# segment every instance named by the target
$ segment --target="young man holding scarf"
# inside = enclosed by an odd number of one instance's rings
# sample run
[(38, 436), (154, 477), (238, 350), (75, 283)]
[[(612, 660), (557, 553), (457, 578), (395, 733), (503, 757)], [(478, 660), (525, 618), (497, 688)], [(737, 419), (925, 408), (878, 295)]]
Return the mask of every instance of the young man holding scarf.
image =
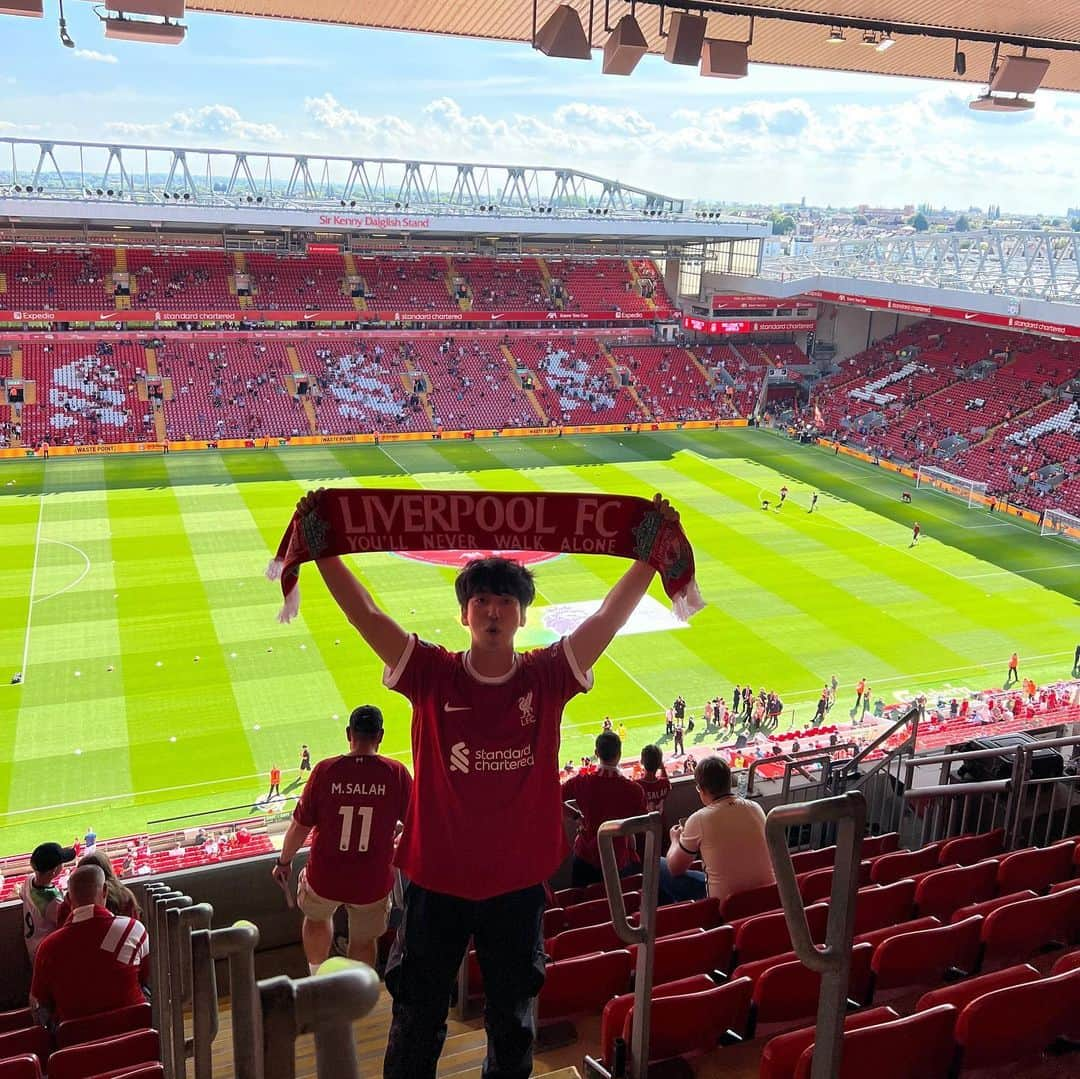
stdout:
[[(318, 558), (315, 562), (334, 599), (367, 644), (385, 664), (384, 683), (411, 700), (414, 786), (396, 861), (409, 880), (405, 915), (385, 978), (395, 1001), (383, 1072), (390, 1079), (433, 1079), (444, 1042), (451, 989), (471, 936), (484, 978), (488, 1054), (482, 1071), (486, 1079), (524, 1079), (531, 1074), (534, 1033), (533, 1002), (544, 981), (542, 926), (544, 883), (565, 858), (558, 751), (562, 710), (569, 698), (592, 687), (591, 669), (644, 596), (657, 569), (644, 561), (634, 561), (594, 614), (555, 645), (518, 654), (513, 642), (536, 592), (530, 571), (511, 559), (489, 558), (471, 561), (454, 582), (462, 623), (471, 633), (467, 652), (451, 652), (407, 632), (381, 610), (339, 556)], [(312, 492), (296, 506), (299, 519), (318, 512), (322, 492)], [(677, 526), (677, 515), (658, 494), (652, 503), (667, 524)]]

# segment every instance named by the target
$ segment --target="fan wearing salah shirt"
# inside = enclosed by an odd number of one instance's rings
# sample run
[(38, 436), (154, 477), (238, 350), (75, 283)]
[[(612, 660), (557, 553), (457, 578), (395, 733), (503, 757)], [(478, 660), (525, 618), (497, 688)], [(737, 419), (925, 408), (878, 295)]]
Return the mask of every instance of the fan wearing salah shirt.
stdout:
[(285, 836), (281, 853), (271, 873), (280, 884), (287, 886), (293, 858), (314, 829), (308, 860), (298, 879), (297, 900), (304, 917), (301, 937), (311, 973), (328, 958), (333, 936), (333, 915), (344, 904), (349, 917), (349, 958), (375, 965), (377, 940), (387, 929), (393, 882), (394, 841), (399, 823), (405, 819), (413, 782), (404, 764), (377, 753), (383, 736), (383, 713), (375, 706), (360, 706), (352, 711), (346, 733), (350, 746), (347, 754), (320, 761), (310, 775)]
[[(573, 849), (572, 885), (578, 888), (603, 880), (597, 836), (599, 826), (606, 821), (638, 816), (646, 812), (646, 800), (643, 788), (619, 771), (622, 748), (621, 738), (612, 732), (603, 732), (595, 739), (595, 753), (600, 765), (594, 773), (573, 776), (563, 784), (563, 800), (576, 803), (580, 816)], [(633, 839), (618, 836), (614, 841), (616, 863), (622, 877), (637, 871), (640, 865)]]
[(642, 748), (640, 759), (645, 774), (634, 781), (644, 790), (647, 812), (662, 812), (668, 795), (672, 787), (664, 766), (662, 750), (653, 743)]
[[(315, 562), (332, 596), (366, 644), (385, 663), (384, 683), (411, 701), (414, 785), (395, 861), (409, 879), (404, 916), (385, 975), (394, 1010), (384, 1063), (385, 1079), (434, 1079), (446, 1034), (446, 1019), (457, 972), (472, 937), (485, 986), (486, 1079), (524, 1079), (531, 1074), (535, 1030), (534, 1003), (544, 980), (542, 917), (545, 904), (544, 883), (566, 857), (558, 754), (563, 707), (573, 696), (592, 687), (591, 669), (644, 596), (656, 572), (646, 562), (635, 561), (613, 587), (601, 605), (568, 636), (547, 648), (516, 653), (513, 640), (536, 593), (531, 572), (515, 561), (496, 557), (470, 560), (454, 582), (461, 623), (470, 632), (469, 650), (455, 653), (408, 633), (384, 612), (339, 557)], [(308, 493), (296, 507), (302, 515), (317, 509), (322, 491)], [(668, 519), (677, 520), (676, 512), (657, 494), (654, 504)]]
[(106, 908), (108, 888), (104, 871), (99, 866), (87, 864), (73, 871), (68, 882), (68, 894), (73, 908), (70, 920), (43, 940), (37, 950), (30, 993), (31, 1001), (38, 1011), (40, 1019), (58, 1023), (141, 1003), (146, 999), (142, 989), (149, 977), (149, 939), (145, 926), (137, 919), (114, 914)]

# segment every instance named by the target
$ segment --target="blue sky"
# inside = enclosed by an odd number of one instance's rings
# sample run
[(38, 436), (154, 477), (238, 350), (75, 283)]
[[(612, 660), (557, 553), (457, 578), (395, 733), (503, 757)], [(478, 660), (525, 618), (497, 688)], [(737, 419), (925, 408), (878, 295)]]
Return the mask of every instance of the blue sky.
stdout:
[(976, 87), (752, 65), (750, 78), (734, 82), (700, 78), (696, 71), (646, 56), (631, 79), (601, 76), (598, 54), (591, 63), (551, 60), (526, 46), (192, 14), (187, 43), (175, 48), (106, 41), (89, 3), (68, 4), (68, 25), (78, 49), (61, 47), (54, 22), (0, 16), (0, 134), (87, 140), (572, 166), (686, 198), (735, 201), (807, 201), (838, 206), (921, 203), (958, 208), (997, 202), (1006, 210), (1060, 214), (1080, 201), (1080, 96), (1039, 92), (1037, 109), (1024, 116), (988, 116), (965, 107)]

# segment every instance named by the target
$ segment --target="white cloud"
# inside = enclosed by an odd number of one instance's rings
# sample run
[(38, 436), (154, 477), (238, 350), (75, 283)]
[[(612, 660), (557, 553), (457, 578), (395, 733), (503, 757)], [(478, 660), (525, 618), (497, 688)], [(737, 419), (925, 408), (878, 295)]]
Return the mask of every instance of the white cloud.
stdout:
[(228, 105), (214, 104), (175, 112), (163, 122), (145, 123), (113, 121), (104, 125), (110, 133), (129, 138), (152, 138), (165, 136), (209, 138), (227, 145), (228, 141), (259, 144), (277, 144), (285, 141), (285, 135), (275, 124), (245, 120), (236, 108)]
[(89, 61), (110, 64), (118, 64), (118, 57), (112, 54), (89, 49), (76, 48), (73, 53), (74, 56)]

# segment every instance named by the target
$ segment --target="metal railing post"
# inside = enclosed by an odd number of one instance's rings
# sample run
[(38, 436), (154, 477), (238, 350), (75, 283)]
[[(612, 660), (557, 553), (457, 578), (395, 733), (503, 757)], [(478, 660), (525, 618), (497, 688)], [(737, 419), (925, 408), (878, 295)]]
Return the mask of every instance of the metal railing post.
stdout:
[(360, 1079), (352, 1023), (369, 1013), (379, 997), (379, 982), (377, 974), (363, 963), (353, 963), (348, 968), (299, 980), (279, 976), (258, 983), (263, 1023), (264, 1074), (269, 1079), (295, 1079), (295, 1041), (298, 1034), (315, 1033), (316, 1073), (319, 1079)]
[(154, 894), (151, 909), (153, 913), (153, 929), (150, 942), (153, 978), (152, 1007), (152, 1016), (155, 1028), (161, 1032), (162, 1061), (167, 1079), (176, 1079), (177, 1065), (172, 1052), (172, 1010), (173, 982), (170, 966), (170, 926), (168, 916), (170, 910), (187, 908), (194, 904), (191, 898), (178, 892), (168, 891), (159, 891)]
[[(628, 1079), (644, 1079), (648, 1072), (656, 915), (658, 899), (660, 850), (662, 834), (662, 817), (657, 811), (645, 815), (601, 824), (597, 834), (604, 882), (616, 935), (625, 943), (639, 945), (635, 970), (633, 1019)], [(628, 837), (645, 834), (642, 893), (638, 926), (632, 926), (627, 917), (613, 842), (618, 837)]]
[(206, 930), (210, 928), (213, 910), (209, 904), (197, 904), (192, 906), (167, 910), (168, 934), (171, 1017), (168, 1029), (161, 1032), (163, 1039), (172, 1038), (171, 1054), (178, 1074), (186, 1074), (186, 1060), (193, 1050), (193, 1043), (186, 1038), (185, 1031), (184, 1005), (192, 999), (192, 964), (191, 941), (192, 929)]
[[(788, 928), (796, 956), (806, 967), (821, 974), (821, 981), (811, 1079), (829, 1079), (838, 1074), (842, 1051), (842, 1038), (848, 993), (856, 897), (859, 881), (860, 854), (866, 819), (866, 800), (860, 792), (850, 792), (834, 798), (774, 808), (766, 819), (766, 835)], [(787, 843), (789, 829), (825, 822), (836, 826), (836, 850), (825, 945), (819, 949), (811, 936)]]

